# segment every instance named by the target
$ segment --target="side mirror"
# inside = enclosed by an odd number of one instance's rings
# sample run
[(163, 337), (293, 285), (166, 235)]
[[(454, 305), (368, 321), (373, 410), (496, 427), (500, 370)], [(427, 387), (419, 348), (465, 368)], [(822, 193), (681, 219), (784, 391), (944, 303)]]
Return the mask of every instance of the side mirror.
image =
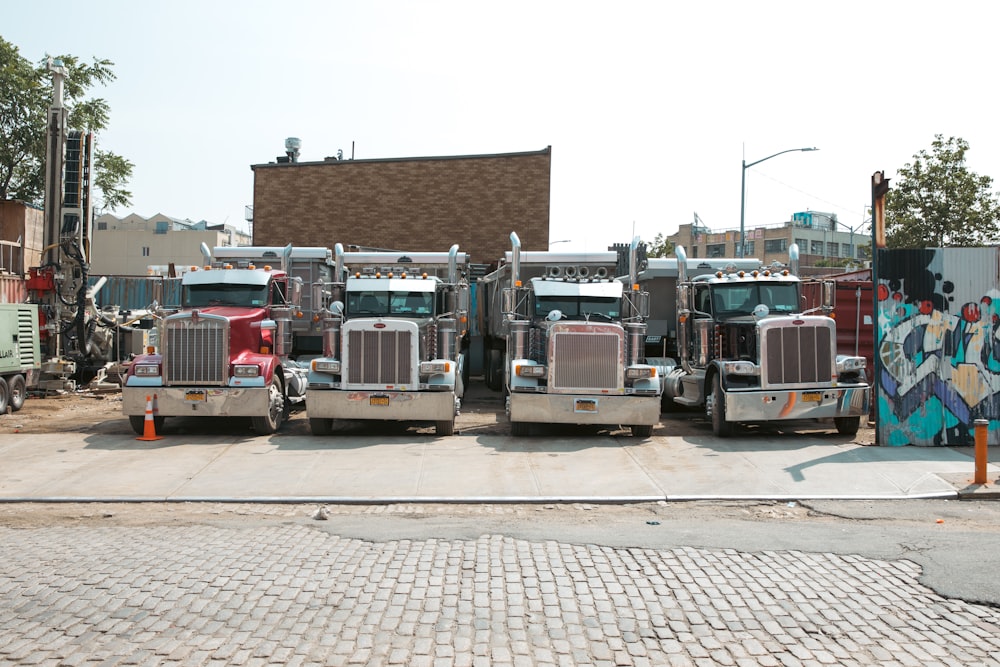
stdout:
[(834, 281), (824, 281), (822, 285), (822, 294), (823, 308), (832, 309), (835, 307), (835, 298), (836, 294)]
[(645, 320), (649, 318), (650, 306), (650, 300), (649, 293), (645, 291), (639, 291), (637, 292), (633, 292), (633, 296), (636, 309), (640, 318)]
[(501, 312), (505, 315), (513, 315), (514, 313), (516, 302), (516, 297), (514, 288), (504, 288), (501, 297)]

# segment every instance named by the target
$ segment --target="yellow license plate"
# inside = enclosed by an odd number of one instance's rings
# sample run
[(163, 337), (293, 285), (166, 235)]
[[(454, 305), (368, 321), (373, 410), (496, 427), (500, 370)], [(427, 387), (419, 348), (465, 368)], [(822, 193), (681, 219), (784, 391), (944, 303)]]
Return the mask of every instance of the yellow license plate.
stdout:
[(803, 402), (822, 402), (822, 392), (803, 392), (802, 397)]
[(207, 393), (204, 391), (187, 391), (185, 394), (185, 400), (190, 401), (199, 401), (203, 402), (207, 400)]
[(576, 412), (581, 412), (596, 413), (598, 410), (598, 405), (596, 400), (590, 399), (575, 399), (574, 410)]
[(390, 400), (388, 396), (370, 396), (370, 406), (389, 406)]

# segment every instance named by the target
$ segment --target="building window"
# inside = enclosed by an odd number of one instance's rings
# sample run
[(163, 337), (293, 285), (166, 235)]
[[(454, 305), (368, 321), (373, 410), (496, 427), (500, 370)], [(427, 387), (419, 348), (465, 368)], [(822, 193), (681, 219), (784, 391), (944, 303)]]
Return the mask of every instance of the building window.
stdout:
[(99, 221), (97, 224), (97, 228), (100, 232), (101, 231), (107, 230), (107, 222), (103, 221)]
[(834, 257), (838, 257), (839, 246), (840, 244), (836, 242), (827, 242), (826, 246), (827, 248), (827, 256)]
[(801, 252), (805, 253), (808, 246), (809, 248), (807, 239), (801, 238), (796, 238), (794, 241), (798, 246)]
[(726, 257), (726, 244), (710, 244), (706, 246), (706, 257), (712, 258), (715, 257)]
[(167, 234), (168, 230), (168, 223), (165, 221), (157, 221), (155, 228), (155, 234)]
[(751, 240), (745, 242), (744, 251), (744, 256), (753, 257), (755, 253), (754, 244), (755, 242)]
[(787, 251), (788, 245), (788, 240), (784, 238), (779, 239), (764, 240), (764, 249), (765, 253), (781, 253)]
[(692, 255), (690, 255), (694, 258), (700, 257), (699, 256), (699, 246), (695, 245), (691, 248)]
[(142, 256), (146, 257), (150, 256), (150, 248), (144, 246), (142, 249)]
[(841, 256), (851, 258), (852, 256), (851, 249), (851, 244), (847, 243), (843, 243), (845, 244), (841, 244)]
[(812, 240), (810, 244), (810, 254), (817, 255), (823, 255), (823, 241)]

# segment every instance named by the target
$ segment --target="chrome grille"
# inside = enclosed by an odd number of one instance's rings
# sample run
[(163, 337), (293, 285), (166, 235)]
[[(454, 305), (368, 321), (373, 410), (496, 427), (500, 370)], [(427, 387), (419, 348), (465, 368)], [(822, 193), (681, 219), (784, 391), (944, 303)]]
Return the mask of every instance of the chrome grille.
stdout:
[(388, 330), (362, 331), (355, 330), (348, 333), (348, 357), (347, 382), (353, 384), (369, 384), (402, 385), (413, 383), (413, 364), (410, 358), (411, 342), (411, 332), (407, 331)]
[(767, 385), (827, 382), (832, 381), (832, 359), (834, 340), (834, 330), (827, 326), (798, 325), (787, 327), (774, 328), (767, 330), (764, 338), (765, 350), (765, 377)]
[(613, 333), (571, 332), (556, 332), (551, 335), (553, 348), (552, 365), (554, 367), (551, 388), (578, 388), (619, 389), (620, 363), (622, 356), (622, 335)]
[(228, 353), (228, 320), (202, 316), (196, 320), (188, 317), (167, 320), (165, 326), (165, 340), (163, 344), (165, 384), (170, 385), (224, 385), (227, 379)]

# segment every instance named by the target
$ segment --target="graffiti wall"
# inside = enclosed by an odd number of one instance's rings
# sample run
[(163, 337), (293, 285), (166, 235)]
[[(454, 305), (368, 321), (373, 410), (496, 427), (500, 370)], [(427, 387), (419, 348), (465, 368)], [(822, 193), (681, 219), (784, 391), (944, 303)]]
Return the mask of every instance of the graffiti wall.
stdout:
[(878, 250), (876, 309), (878, 362), (876, 382), (879, 440), (883, 445), (973, 445), (976, 419), (990, 420), (988, 442), (992, 445), (1000, 441), (1000, 280), (1000, 248), (943, 248), (945, 249)]

